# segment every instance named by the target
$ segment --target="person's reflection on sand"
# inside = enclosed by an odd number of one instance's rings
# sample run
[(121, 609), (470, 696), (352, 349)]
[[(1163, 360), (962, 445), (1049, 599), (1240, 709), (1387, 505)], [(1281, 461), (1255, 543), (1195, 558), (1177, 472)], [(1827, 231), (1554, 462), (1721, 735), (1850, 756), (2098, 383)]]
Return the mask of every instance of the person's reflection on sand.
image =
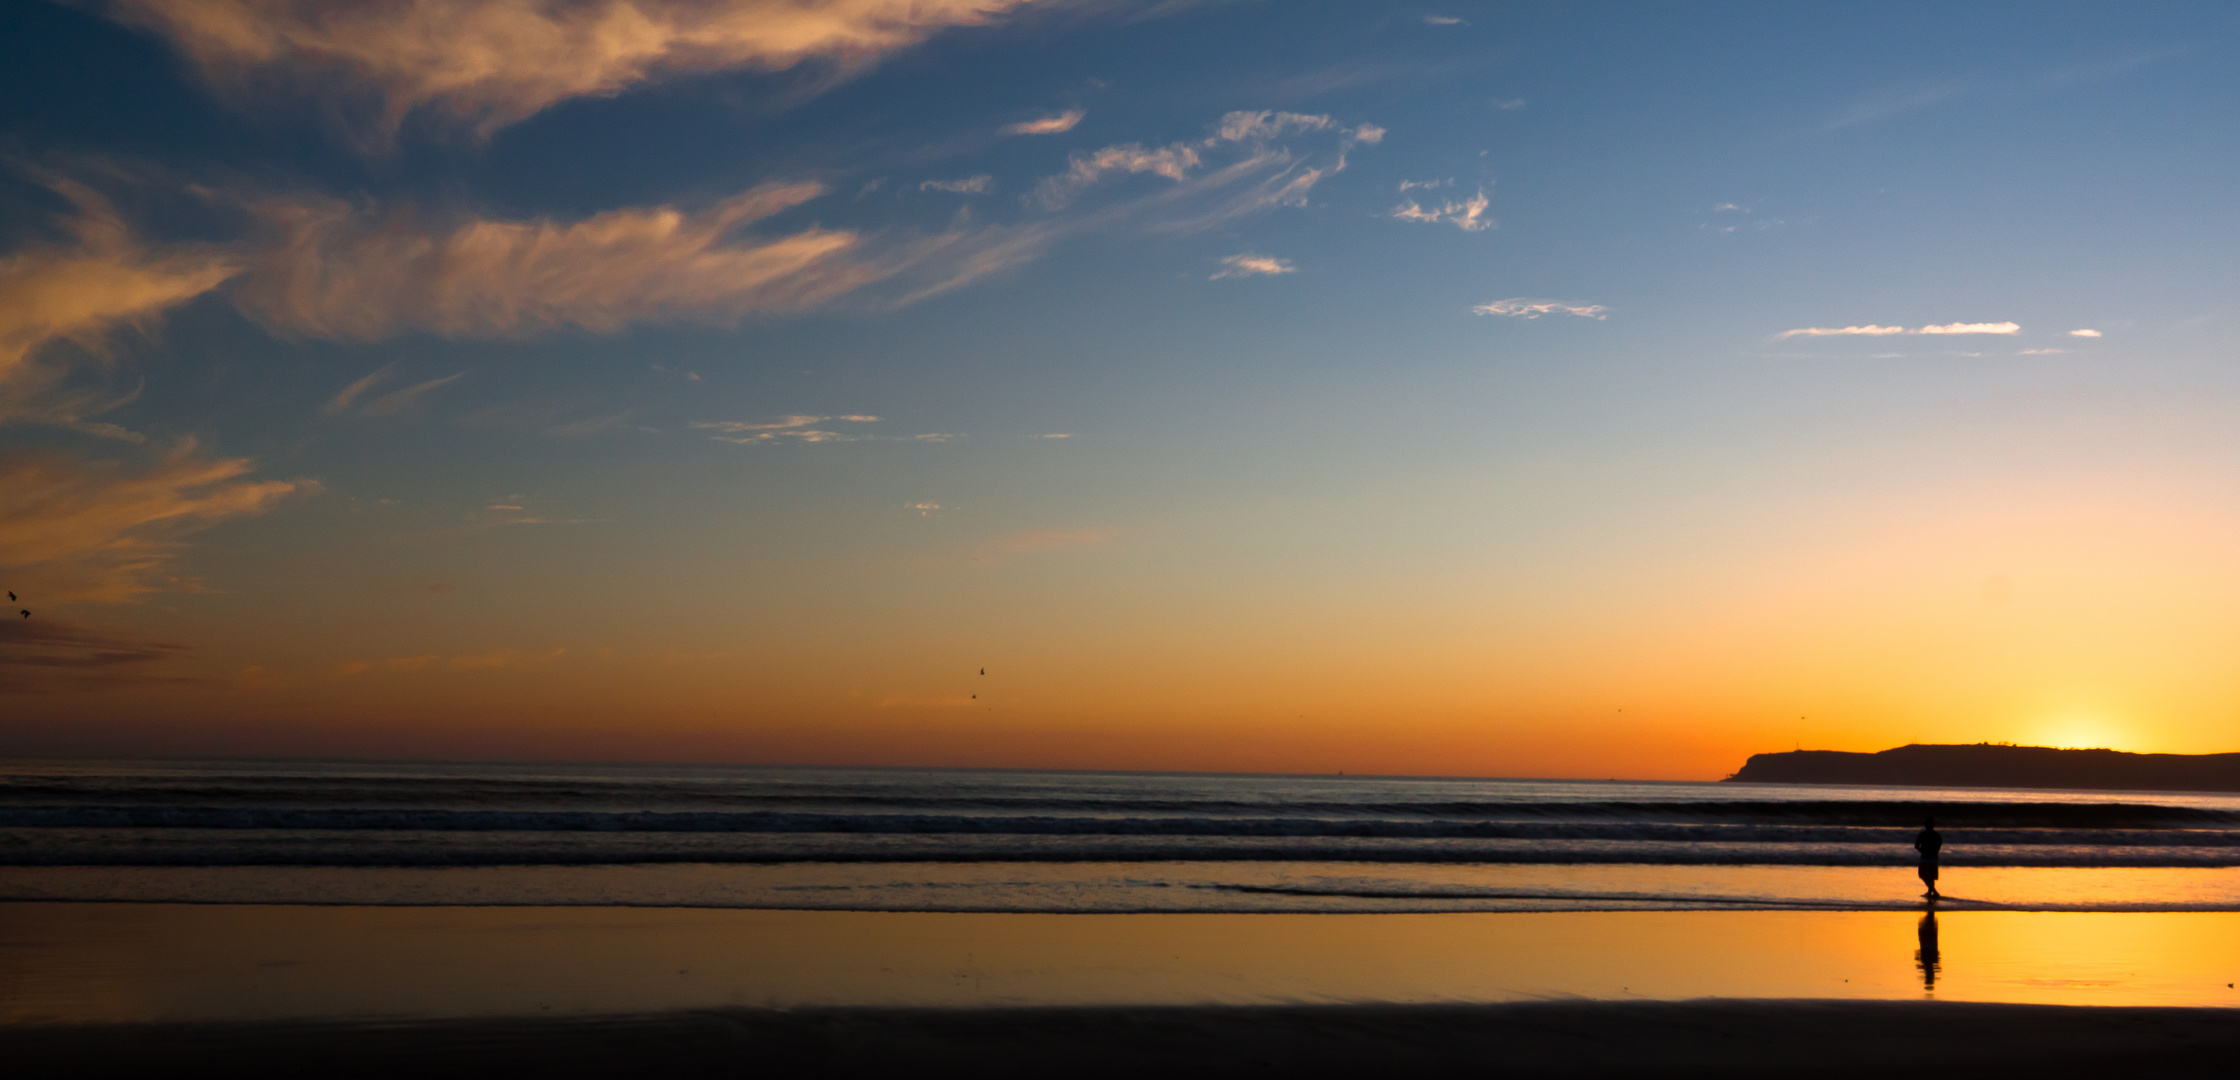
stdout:
[(1915, 958), (1923, 979), (1925, 993), (1933, 993), (1936, 979), (1939, 973), (1941, 964), (1938, 941), (1938, 928), (1934, 910), (1923, 915), (1918, 925), (1918, 937), (1919, 947)]

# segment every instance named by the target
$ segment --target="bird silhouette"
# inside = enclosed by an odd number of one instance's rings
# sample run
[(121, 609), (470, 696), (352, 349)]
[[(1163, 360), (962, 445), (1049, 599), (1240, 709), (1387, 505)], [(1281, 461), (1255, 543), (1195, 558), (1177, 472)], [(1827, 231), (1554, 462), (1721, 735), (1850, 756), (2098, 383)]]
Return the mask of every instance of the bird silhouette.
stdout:
[(986, 672), (985, 668), (981, 668), (979, 674), (985, 676)]
[(28, 609), (20, 610), (20, 614), (24, 619), (28, 619), (31, 615), (31, 613)]
[(8, 596), (12, 603), (18, 599), (16, 594), (9, 590)]

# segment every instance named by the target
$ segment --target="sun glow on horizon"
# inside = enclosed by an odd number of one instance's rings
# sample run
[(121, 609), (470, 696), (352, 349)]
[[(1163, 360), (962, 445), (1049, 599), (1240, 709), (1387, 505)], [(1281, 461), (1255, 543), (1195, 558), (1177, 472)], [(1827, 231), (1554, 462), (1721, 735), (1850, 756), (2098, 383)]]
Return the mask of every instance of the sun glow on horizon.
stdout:
[(2142, 752), (2135, 749), (2136, 740), (2125, 726), (2097, 716), (2084, 715), (2060, 717), (2043, 722), (2023, 744), (2063, 749), (2109, 749), (2127, 752)]

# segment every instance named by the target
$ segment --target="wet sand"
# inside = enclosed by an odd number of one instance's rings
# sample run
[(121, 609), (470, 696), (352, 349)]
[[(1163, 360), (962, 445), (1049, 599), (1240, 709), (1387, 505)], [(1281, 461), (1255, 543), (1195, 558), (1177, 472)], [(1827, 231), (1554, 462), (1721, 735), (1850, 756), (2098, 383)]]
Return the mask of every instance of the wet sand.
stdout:
[(630, 1016), (434, 1021), (392, 1024), (278, 1023), (142, 1024), (0, 1028), (0, 1055), (18, 1075), (163, 1075), (200, 1071), (229, 1076), (411, 1077), (800, 1075), (1065, 1076), (1070, 1077), (1487, 1075), (1624, 1077), (1759, 1076), (1894, 1077), (2227, 1076), (2240, 1052), (2240, 1010), (2088, 1007), (1935, 1002), (1702, 1000), (1683, 1002), (1554, 1002), (1458, 1006), (1298, 1006), (1158, 1008), (705, 1010)]

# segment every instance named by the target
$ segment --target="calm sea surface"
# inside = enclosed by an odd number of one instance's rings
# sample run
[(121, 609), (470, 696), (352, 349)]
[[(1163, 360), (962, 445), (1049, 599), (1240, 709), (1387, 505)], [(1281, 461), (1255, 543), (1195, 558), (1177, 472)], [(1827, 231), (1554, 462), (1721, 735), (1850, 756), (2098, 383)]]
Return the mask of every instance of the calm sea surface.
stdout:
[(140, 900), (376, 904), (597, 904), (835, 910), (1104, 912), (1531, 911), (1736, 908), (1865, 909), (1919, 906), (1910, 839), (1930, 812), (1944, 831), (1947, 909), (2240, 911), (2240, 797), (2212, 794), (1408, 778), (745, 767), (21, 761), (0, 765), (0, 900)]

